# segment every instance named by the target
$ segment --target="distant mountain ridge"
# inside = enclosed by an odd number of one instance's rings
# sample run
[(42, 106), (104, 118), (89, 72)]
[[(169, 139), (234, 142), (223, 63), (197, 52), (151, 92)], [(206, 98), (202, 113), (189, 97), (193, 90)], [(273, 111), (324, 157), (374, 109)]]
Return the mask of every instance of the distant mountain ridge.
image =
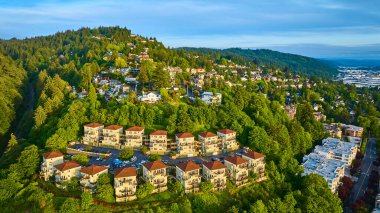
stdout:
[(231, 58), (236, 60), (240, 60), (238, 59), (254, 62), (259, 65), (271, 66), (276, 67), (283, 69), (287, 67), (288, 68), (295, 73), (299, 73), (303, 75), (309, 76), (330, 77), (334, 76), (337, 72), (336, 66), (333, 64), (322, 60), (304, 56), (294, 54), (284, 53), (276, 51), (265, 49), (255, 49), (257, 50), (249, 49), (233, 48), (223, 49), (201, 48), (181, 47), (183, 48), (177, 48), (185, 51), (198, 54), (204, 54), (219, 55), (222, 57)]

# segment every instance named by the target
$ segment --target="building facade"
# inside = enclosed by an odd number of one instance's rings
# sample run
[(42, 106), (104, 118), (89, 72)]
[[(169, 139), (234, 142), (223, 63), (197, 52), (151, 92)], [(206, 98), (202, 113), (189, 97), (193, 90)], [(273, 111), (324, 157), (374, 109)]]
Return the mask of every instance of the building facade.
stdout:
[(98, 177), (102, 174), (108, 174), (108, 167), (104, 166), (100, 166), (94, 164), (87, 167), (85, 167), (80, 170), (81, 176), (80, 184), (84, 192), (85, 191), (92, 193), (96, 192), (96, 190), (98, 183)]
[(62, 184), (69, 181), (74, 177), (80, 178), (81, 174), (80, 172), (81, 168), (80, 164), (74, 161), (66, 161), (66, 162), (54, 166), (55, 168), (55, 182), (57, 187), (60, 188), (65, 188)]
[(227, 169), (227, 173), (229, 177), (235, 185), (239, 187), (247, 184), (248, 182), (248, 160), (242, 158), (238, 156), (232, 156), (234, 157), (229, 157), (225, 159), (224, 164), (226, 165)]
[(167, 152), (167, 131), (161, 130), (155, 130), (150, 133), (149, 144), (150, 152), (153, 153), (159, 153), (159, 154)]
[(202, 153), (206, 154), (206, 155), (210, 154), (211, 155), (215, 155), (221, 153), (222, 149), (222, 145), (221, 140), (219, 140), (217, 135), (211, 132), (206, 132), (198, 135), (198, 139), (201, 145), (201, 149)]
[(101, 145), (107, 147), (117, 148), (120, 149), (121, 142), (123, 135), (123, 128), (122, 126), (114, 125), (110, 125), (112, 126), (108, 126), (103, 129), (103, 140), (101, 141)]
[(114, 182), (114, 186), (116, 198), (116, 202), (125, 202), (137, 199), (136, 195), (137, 185), (137, 175), (136, 168), (134, 167), (127, 167), (129, 168), (125, 168), (117, 169), (115, 171)]
[(265, 155), (262, 154), (257, 152), (251, 151), (248, 152), (243, 154), (242, 157), (244, 159), (248, 160), (248, 168), (249, 170), (257, 175), (257, 180), (259, 181), (264, 179), (265, 177), (265, 163), (264, 158), (265, 160)]
[(159, 161), (155, 161), (151, 162), (145, 163), (142, 165), (143, 171), (143, 179), (147, 182), (151, 183), (153, 185), (154, 189), (153, 188), (153, 193), (157, 193), (162, 192), (167, 190), (167, 181), (168, 177), (167, 172), (167, 167), (163, 162)]
[(227, 167), (219, 161), (215, 161), (211, 162), (204, 162), (202, 166), (203, 168), (203, 172), (202, 176), (204, 180), (209, 181), (213, 184), (213, 191), (222, 191), (226, 188), (227, 178), (226, 169)]
[(98, 146), (100, 141), (102, 140), (103, 131), (104, 125), (97, 123), (92, 123), (84, 125), (84, 132), (83, 143), (87, 145), (93, 145)]
[(143, 144), (144, 127), (135, 126), (133, 127), (131, 127), (125, 130), (125, 139), (124, 146), (130, 148), (141, 148)]
[(183, 132), (185, 133), (179, 133), (175, 135), (176, 141), (177, 150), (178, 154), (182, 156), (186, 156), (190, 157), (195, 155), (197, 154), (196, 151), (194, 138), (193, 134), (188, 132)]
[(239, 148), (239, 145), (236, 139), (236, 131), (231, 130), (227, 129), (217, 130), (217, 136), (221, 139), (222, 143), (222, 146), (224, 150), (230, 151), (235, 150)]
[(187, 193), (195, 193), (200, 191), (201, 176), (200, 171), (201, 167), (192, 161), (189, 161), (184, 163), (176, 165), (176, 177), (181, 183), (186, 194)]
[(55, 165), (62, 164), (64, 161), (64, 155), (59, 151), (54, 151), (47, 153), (43, 154), (43, 161), (41, 165), (41, 169), (40, 176), (43, 180), (48, 181), (50, 177), (53, 177), (55, 173)]

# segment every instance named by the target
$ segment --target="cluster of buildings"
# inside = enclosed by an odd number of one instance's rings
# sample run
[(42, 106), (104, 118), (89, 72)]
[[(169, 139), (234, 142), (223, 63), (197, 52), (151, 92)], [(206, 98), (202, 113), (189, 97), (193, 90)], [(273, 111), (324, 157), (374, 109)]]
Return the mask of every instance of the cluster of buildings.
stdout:
[[(248, 184), (249, 171), (255, 173), (258, 181), (265, 179), (265, 165), (264, 161), (265, 155), (251, 151), (242, 154), (242, 157), (236, 156), (226, 158), (223, 163), (219, 161), (205, 162), (200, 166), (192, 161), (188, 161), (177, 165), (171, 169), (175, 170), (175, 178), (181, 182), (185, 193), (195, 193), (200, 191), (200, 184), (202, 180), (211, 182), (213, 186), (213, 191), (221, 191), (225, 189), (228, 177), (237, 188)], [(74, 161), (64, 161), (64, 156), (59, 150), (43, 154), (40, 177), (46, 181), (51, 180), (55, 181), (56, 186), (62, 189), (66, 187), (64, 183), (69, 181), (74, 177), (78, 178), (82, 189), (91, 193), (95, 193), (98, 183), (98, 179), (101, 174), (108, 173), (108, 166), (91, 165), (84, 167)], [(114, 170), (114, 187), (116, 198), (116, 202), (124, 202), (136, 199), (136, 191), (141, 179), (145, 182), (150, 182), (153, 186), (153, 193), (159, 193), (167, 190), (167, 185), (169, 174), (169, 167), (161, 161), (146, 162), (142, 166), (142, 172), (140, 175), (135, 167), (127, 167)], [(139, 180), (138, 176), (142, 177)]]
[(179, 133), (175, 135), (175, 144), (168, 136), (167, 131), (161, 130), (152, 131), (149, 135), (145, 135), (143, 127), (136, 126), (125, 129), (121, 126), (117, 125), (112, 125), (104, 127), (104, 125), (97, 123), (92, 123), (84, 125), (84, 129), (83, 144), (89, 145), (117, 148), (117, 149), (128, 148), (139, 149), (144, 145), (148, 147), (151, 153), (155, 153), (162, 154), (176, 149), (178, 155), (192, 157), (200, 154), (211, 155), (215, 155), (225, 151), (235, 150), (239, 148), (239, 144), (236, 139), (236, 131), (226, 129), (218, 130), (217, 134), (210, 132), (202, 133), (198, 135), (198, 142), (192, 133), (188, 132)]
[(345, 176), (345, 169), (349, 168), (352, 162), (355, 158), (357, 153), (358, 147), (357, 143), (346, 142), (339, 139), (330, 137), (322, 141), (322, 145), (317, 145), (312, 153), (306, 156), (304, 156), (302, 165), (304, 168), (304, 176), (312, 173), (320, 175), (327, 181), (330, 188), (332, 192), (336, 192), (340, 184), (341, 179)]
[(340, 139), (344, 137), (350, 142), (360, 144), (362, 140), (361, 138), (363, 134), (364, 128), (359, 126), (343, 124), (341, 123), (325, 123), (323, 124), (326, 130), (326, 133), (330, 135), (331, 137), (340, 138)]

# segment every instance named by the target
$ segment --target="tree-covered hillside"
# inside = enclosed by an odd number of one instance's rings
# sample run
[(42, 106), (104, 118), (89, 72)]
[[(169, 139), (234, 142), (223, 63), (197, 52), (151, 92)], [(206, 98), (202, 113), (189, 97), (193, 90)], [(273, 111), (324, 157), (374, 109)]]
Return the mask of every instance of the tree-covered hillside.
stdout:
[[(322, 123), (315, 118), (312, 105), (318, 103), (331, 122), (350, 122), (360, 116), (371, 132), (380, 132), (377, 118), (380, 114), (380, 97), (375, 90), (361, 90), (335, 82), (305, 77), (307, 75), (328, 76), (329, 72), (321, 62), (309, 58), (263, 50), (258, 51), (237, 49), (220, 50), (206, 49), (169, 49), (155, 39), (132, 34), (129, 29), (117, 27), (101, 27), (93, 29), (85, 28), (74, 31), (61, 32), (54, 35), (18, 40), (0, 40), (0, 71), (0, 96), (5, 108), (0, 112), (1, 130), (11, 136), (7, 148), (0, 160), (0, 205), (3, 212), (211, 212), (342, 212), (342, 203), (336, 194), (332, 193), (324, 179), (317, 175), (302, 176), (301, 158), (326, 136)], [(236, 130), (238, 139), (241, 145), (266, 155), (266, 173), (269, 179), (261, 183), (252, 182), (246, 187), (238, 188), (228, 182), (226, 191), (218, 193), (205, 190), (200, 193), (188, 195), (172, 186), (167, 193), (139, 196), (138, 200), (121, 204), (115, 203), (112, 183), (106, 175), (99, 183), (101, 190), (92, 195), (81, 192), (78, 181), (69, 184), (65, 191), (57, 189), (52, 183), (40, 180), (38, 173), (42, 153), (53, 150), (65, 152), (70, 142), (77, 141), (83, 136), (83, 125), (92, 122), (98, 122), (105, 125), (142, 126), (148, 131), (160, 129), (168, 131), (170, 137), (179, 132), (191, 132), (195, 134), (227, 128)], [(26, 72), (34, 89), (33, 114), (19, 122), (32, 124), (24, 129), (28, 134), (22, 139), (11, 135), (10, 123), (15, 116), (17, 104), (21, 98), (19, 90), (25, 84), (22, 80), (27, 78)], [(110, 79), (130, 89), (124, 98), (106, 97), (111, 85), (102, 86), (93, 80), (96, 75), (102, 80)], [(209, 91), (223, 95), (220, 104), (207, 104), (199, 98), (199, 92)], [(138, 96), (149, 89), (160, 93), (162, 100), (150, 104), (139, 101)], [(283, 109), (289, 99), (298, 109), (292, 120)], [(127, 84), (126, 77), (136, 78), (140, 83)], [(357, 113), (351, 118), (347, 108)], [(86, 91), (84, 96), (78, 97), (78, 91)], [(177, 71), (169, 76), (169, 69)], [(291, 70), (302, 75), (292, 75)], [(122, 69), (128, 73), (122, 76)]]
[(225, 57), (228, 59), (232, 59), (240, 62), (244, 61), (248, 61), (253, 62), (259, 65), (264, 65), (268, 67), (274, 67), (282, 69), (288, 68), (295, 73), (299, 73), (303, 75), (310, 76), (327, 77), (331, 77), (336, 74), (336, 68), (332, 65), (323, 61), (316, 59), (308, 57), (293, 54), (283, 53), (275, 51), (264, 49), (260, 49), (254, 50), (248, 49), (234, 48), (219, 50), (220, 49), (197, 48), (179, 48), (187, 51), (188, 52), (200, 54), (213, 55), (219, 57)]

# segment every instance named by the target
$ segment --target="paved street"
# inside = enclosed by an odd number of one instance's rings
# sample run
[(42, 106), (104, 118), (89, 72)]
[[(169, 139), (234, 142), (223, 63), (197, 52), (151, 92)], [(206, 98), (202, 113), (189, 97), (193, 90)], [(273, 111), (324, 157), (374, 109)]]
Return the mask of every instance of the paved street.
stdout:
[[(348, 202), (349, 203), (348, 207), (354, 202), (358, 199), (363, 196), (366, 189), (368, 185), (369, 177), (372, 170), (377, 169), (372, 163), (377, 157), (376, 154), (376, 141), (374, 138), (370, 138), (367, 142), (366, 149), (362, 163), (361, 168), (360, 166), (361, 172), (361, 173), (351, 192)], [(351, 212), (351, 209), (347, 208), (345, 208), (345, 212)]]
[[(219, 160), (223, 161), (225, 157), (231, 156), (236, 154), (239, 155), (243, 153), (243, 149), (239, 148), (238, 150), (217, 155), (213, 156), (202, 156), (186, 157), (182, 158), (172, 159), (169, 154), (160, 156), (163, 162), (169, 165), (173, 165), (177, 164), (191, 160), (199, 164), (209, 161), (215, 160)], [(99, 160), (98, 157), (90, 157), (90, 161), (89, 164), (106, 165), (110, 165), (110, 170), (113, 171), (113, 164), (114, 160), (118, 159), (119, 154), (120, 150), (116, 149), (99, 147), (92, 147), (91, 152), (102, 153), (111, 153), (110, 157), (104, 160)], [(128, 167), (131, 166), (140, 167), (142, 163), (148, 161), (149, 156), (145, 155), (140, 151), (135, 150), (133, 155), (137, 158), (133, 162), (129, 162), (124, 165)], [(76, 149), (81, 149), (85, 150), (86, 145), (80, 144), (76, 144), (70, 147)]]

